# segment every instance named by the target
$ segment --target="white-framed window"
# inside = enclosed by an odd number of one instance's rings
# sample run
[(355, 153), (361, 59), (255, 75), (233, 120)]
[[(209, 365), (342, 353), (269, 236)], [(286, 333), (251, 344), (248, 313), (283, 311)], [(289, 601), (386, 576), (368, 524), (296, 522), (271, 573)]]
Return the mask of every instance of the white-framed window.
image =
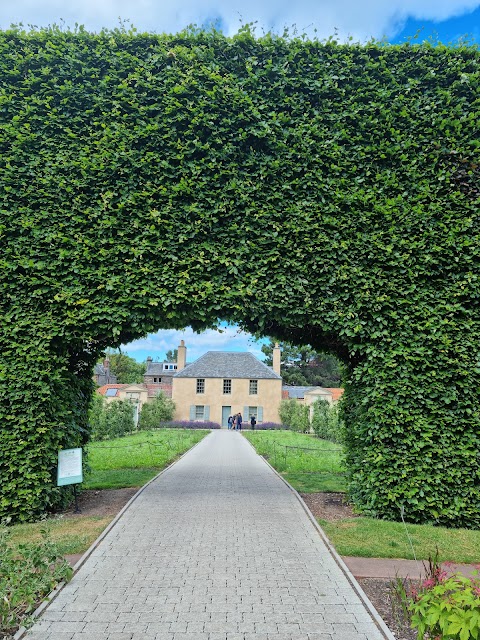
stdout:
[(230, 379), (224, 379), (223, 382), (223, 394), (231, 394), (232, 390), (232, 380)]
[(204, 420), (205, 414), (205, 409), (204, 405), (196, 405), (195, 408), (195, 420), (197, 421), (201, 420)]
[(197, 379), (196, 382), (196, 392), (197, 394), (201, 394), (205, 393), (205, 379)]
[(258, 407), (256, 406), (249, 406), (248, 409), (248, 416), (245, 420), (250, 421), (251, 417), (254, 416), (257, 421), (258, 419)]
[(258, 380), (250, 380), (249, 383), (249, 394), (252, 395), (257, 395), (258, 393)]
[(163, 368), (163, 370), (168, 371), (177, 370), (177, 364), (172, 364), (164, 363)]

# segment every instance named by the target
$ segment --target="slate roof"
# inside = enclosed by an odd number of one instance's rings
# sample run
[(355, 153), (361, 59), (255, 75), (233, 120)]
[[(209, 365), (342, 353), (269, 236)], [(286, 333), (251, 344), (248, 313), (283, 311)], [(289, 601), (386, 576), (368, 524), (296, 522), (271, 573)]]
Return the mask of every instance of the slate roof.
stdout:
[(342, 396), (344, 392), (344, 388), (324, 388), (316, 386), (296, 386), (284, 385), (282, 388), (282, 398), (285, 398), (285, 396), (290, 399), (304, 399), (306, 393), (314, 390), (321, 389), (328, 392), (332, 397), (333, 402), (336, 402)]
[(209, 351), (194, 362), (188, 365), (182, 370), (175, 373), (175, 378), (181, 377), (194, 378), (222, 378), (233, 379), (237, 378), (258, 379), (276, 379), (281, 380), (281, 377), (250, 353), (246, 352), (225, 352)]
[(310, 391), (314, 389), (319, 388), (314, 386), (292, 386), (286, 385), (282, 387), (282, 392), (285, 391), (288, 393), (288, 398), (303, 399), (306, 392)]
[(151, 375), (158, 376), (173, 376), (176, 372), (176, 370), (164, 370), (163, 367), (164, 364), (177, 364), (175, 363), (153, 362), (147, 362), (147, 367), (144, 375), (153, 376)]

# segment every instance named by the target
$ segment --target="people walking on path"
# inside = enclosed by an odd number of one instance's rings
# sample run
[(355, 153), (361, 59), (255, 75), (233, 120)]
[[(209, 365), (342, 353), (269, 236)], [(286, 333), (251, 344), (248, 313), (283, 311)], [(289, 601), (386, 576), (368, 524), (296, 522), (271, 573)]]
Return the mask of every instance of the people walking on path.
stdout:
[(240, 411), (237, 415), (237, 429), (240, 430), (242, 429), (242, 421), (243, 419), (241, 414)]
[(255, 417), (256, 416), (252, 415), (250, 421), (252, 431), (253, 430), (255, 429), (256, 422), (257, 422)]
[(228, 418), (227, 423), (229, 431), (230, 430), (233, 428), (234, 420), (233, 416), (230, 415)]

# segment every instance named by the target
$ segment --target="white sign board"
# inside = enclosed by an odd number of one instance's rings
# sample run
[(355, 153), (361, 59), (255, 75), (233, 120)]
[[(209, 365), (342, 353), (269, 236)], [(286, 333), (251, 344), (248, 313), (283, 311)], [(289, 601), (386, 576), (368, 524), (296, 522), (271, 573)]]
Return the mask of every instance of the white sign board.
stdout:
[(61, 486), (83, 482), (82, 463), (82, 448), (76, 448), (74, 449), (62, 450), (58, 452), (57, 486)]

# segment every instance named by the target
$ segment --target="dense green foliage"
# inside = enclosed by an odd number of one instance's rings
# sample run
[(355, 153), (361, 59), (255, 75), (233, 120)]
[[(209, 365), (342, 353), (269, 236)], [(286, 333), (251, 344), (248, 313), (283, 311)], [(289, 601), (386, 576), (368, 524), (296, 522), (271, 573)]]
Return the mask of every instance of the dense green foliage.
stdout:
[(11, 545), (8, 530), (0, 525), (0, 637), (11, 637), (28, 616), (32, 614), (42, 601), (60, 581), (69, 581), (72, 575), (72, 570), (66, 561), (62, 558), (55, 544), (50, 540), (47, 528), (42, 530), (42, 542)]
[(281, 401), (279, 409), (279, 416), (282, 424), (292, 430), (306, 433), (310, 431), (310, 422), (309, 415), (310, 411), (308, 406), (301, 404), (296, 399), (285, 399)]
[(106, 353), (110, 363), (110, 371), (116, 375), (118, 383), (124, 384), (143, 383), (146, 366), (146, 362), (140, 363), (119, 349), (115, 351), (110, 349)]
[(156, 429), (160, 428), (162, 422), (165, 422), (173, 420), (175, 409), (175, 404), (171, 399), (166, 397), (164, 393), (160, 392), (152, 401), (143, 405), (140, 415), (139, 425), (139, 429)]
[(13, 30), (0, 33), (0, 170), (2, 177), (0, 279), (0, 514), (26, 519), (62, 498), (54, 483), (57, 449), (84, 444), (88, 437), (87, 415), (93, 366), (102, 352), (161, 328), (208, 327), (220, 319), (239, 321), (249, 331), (336, 354), (346, 365), (344, 405), (351, 495), (358, 506), (383, 517), (396, 517), (402, 504), (409, 519), (479, 527), (480, 364), (479, 261), (480, 248), (478, 136), (480, 52), (475, 48), (434, 46), (340, 45), (268, 36), (255, 40), (246, 28), (231, 39), (214, 32), (161, 35), (103, 32), (97, 35), (51, 29), (25, 33)]
[(134, 421), (134, 408), (132, 404), (129, 400), (120, 400), (107, 403), (103, 397), (95, 393), (93, 397), (89, 412), (89, 427), (92, 440), (100, 440), (120, 437), (132, 432), (135, 428)]
[[(287, 385), (306, 386), (341, 387), (342, 371), (341, 363), (331, 354), (320, 354), (307, 345), (296, 346), (283, 341), (279, 345), (281, 349), (282, 375), (283, 383)], [(273, 351), (276, 341), (271, 338), (268, 343), (262, 344), (261, 351), (265, 356), (264, 361), (267, 366), (273, 366)]]
[(340, 417), (340, 411), (338, 403), (331, 405), (325, 400), (319, 399), (313, 403), (312, 409), (311, 424), (312, 429), (317, 437), (337, 443), (343, 443), (345, 438), (344, 425)]

